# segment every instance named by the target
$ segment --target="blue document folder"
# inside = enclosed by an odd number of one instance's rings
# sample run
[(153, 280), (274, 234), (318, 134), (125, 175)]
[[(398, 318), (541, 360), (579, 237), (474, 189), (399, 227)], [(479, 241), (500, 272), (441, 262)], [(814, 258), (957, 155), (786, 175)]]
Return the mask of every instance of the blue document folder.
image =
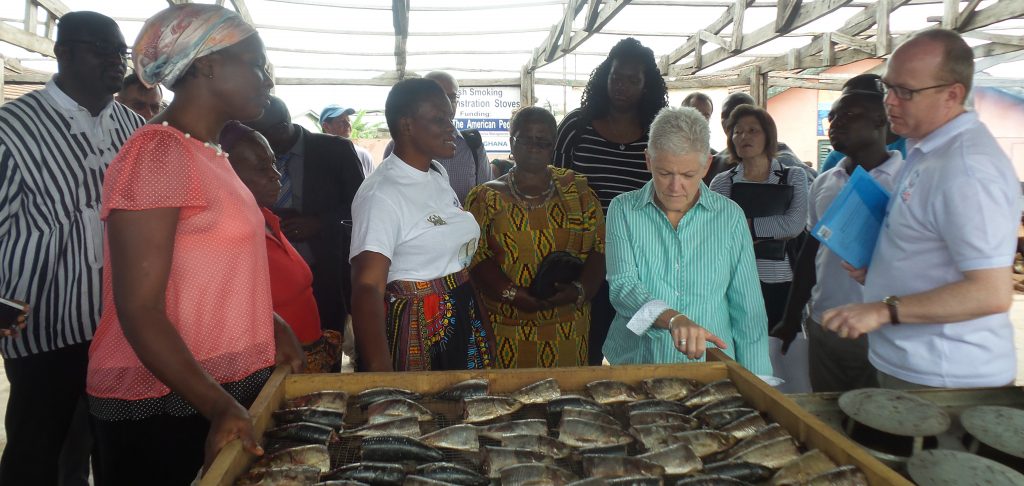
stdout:
[(881, 185), (862, 168), (858, 166), (847, 183), (812, 230), (812, 235), (838, 256), (856, 268), (863, 268), (869, 265), (885, 216), (890, 194)]

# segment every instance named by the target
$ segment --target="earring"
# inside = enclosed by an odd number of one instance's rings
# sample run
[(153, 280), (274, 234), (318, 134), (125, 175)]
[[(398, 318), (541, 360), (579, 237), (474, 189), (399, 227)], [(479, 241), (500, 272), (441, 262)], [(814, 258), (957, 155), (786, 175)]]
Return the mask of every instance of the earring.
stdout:
[(208, 74), (205, 76), (209, 79), (214, 79), (214, 75), (212, 74)]

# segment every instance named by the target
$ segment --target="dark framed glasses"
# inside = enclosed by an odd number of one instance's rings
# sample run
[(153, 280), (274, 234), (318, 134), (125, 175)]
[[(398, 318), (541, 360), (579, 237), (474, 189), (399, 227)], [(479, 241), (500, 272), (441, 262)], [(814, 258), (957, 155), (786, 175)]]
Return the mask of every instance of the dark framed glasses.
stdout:
[(907, 101), (912, 100), (913, 96), (918, 93), (928, 90), (946, 87), (953, 85), (957, 83), (947, 83), (920, 88), (914, 89), (889, 84), (879, 79), (877, 81), (879, 89), (884, 95), (891, 91), (897, 98)]
[(553, 148), (554, 142), (550, 140), (521, 138), (513, 136), (511, 137), (513, 144), (520, 145), (524, 147), (532, 147), (544, 150)]
[(96, 41), (72, 39), (70, 40), (61, 40), (61, 44), (77, 44), (88, 45), (98, 56), (117, 56), (125, 60), (129, 55), (128, 46), (121, 44), (113, 44), (101, 41)]

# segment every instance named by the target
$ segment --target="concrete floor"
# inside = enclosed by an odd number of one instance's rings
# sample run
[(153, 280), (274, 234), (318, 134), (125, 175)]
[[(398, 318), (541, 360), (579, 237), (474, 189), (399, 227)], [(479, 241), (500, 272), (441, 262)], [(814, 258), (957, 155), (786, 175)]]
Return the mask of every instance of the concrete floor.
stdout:
[[(1011, 309), (1011, 318), (1014, 324), (1015, 330), (1015, 336), (1014, 336), (1018, 367), (1017, 380), (1016, 384), (1019, 386), (1024, 386), (1024, 295), (1018, 293), (1014, 295), (1014, 303)], [(6, 438), (5, 427), (3, 427), (6, 410), (6, 406), (9, 389), (9, 385), (2, 367), (0, 367), (0, 450), (1, 452), (6, 444)], [(351, 366), (346, 366), (347, 370), (351, 370)]]

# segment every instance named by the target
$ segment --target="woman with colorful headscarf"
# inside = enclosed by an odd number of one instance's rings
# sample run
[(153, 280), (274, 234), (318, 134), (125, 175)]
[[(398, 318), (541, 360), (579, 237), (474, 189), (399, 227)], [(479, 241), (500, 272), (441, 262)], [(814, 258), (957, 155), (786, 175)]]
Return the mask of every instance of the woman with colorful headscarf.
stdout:
[(273, 314), (262, 216), (251, 194), (235, 174), (217, 142), (222, 126), (230, 119), (251, 120), (261, 116), (273, 84), (267, 72), (263, 44), (253, 28), (230, 10), (211, 5), (186, 4), (167, 8), (146, 21), (132, 51), (138, 75), (146, 87), (160, 83), (176, 93), (169, 107), (133, 134), (110, 165), (105, 179), (101, 217), (107, 222), (103, 285), (103, 314), (91, 346), (87, 390), (96, 426), (99, 484), (188, 484), (225, 443), (239, 437), (247, 450), (260, 455), (247, 410), (278, 362), (301, 368), (302, 351), (287, 325)]

